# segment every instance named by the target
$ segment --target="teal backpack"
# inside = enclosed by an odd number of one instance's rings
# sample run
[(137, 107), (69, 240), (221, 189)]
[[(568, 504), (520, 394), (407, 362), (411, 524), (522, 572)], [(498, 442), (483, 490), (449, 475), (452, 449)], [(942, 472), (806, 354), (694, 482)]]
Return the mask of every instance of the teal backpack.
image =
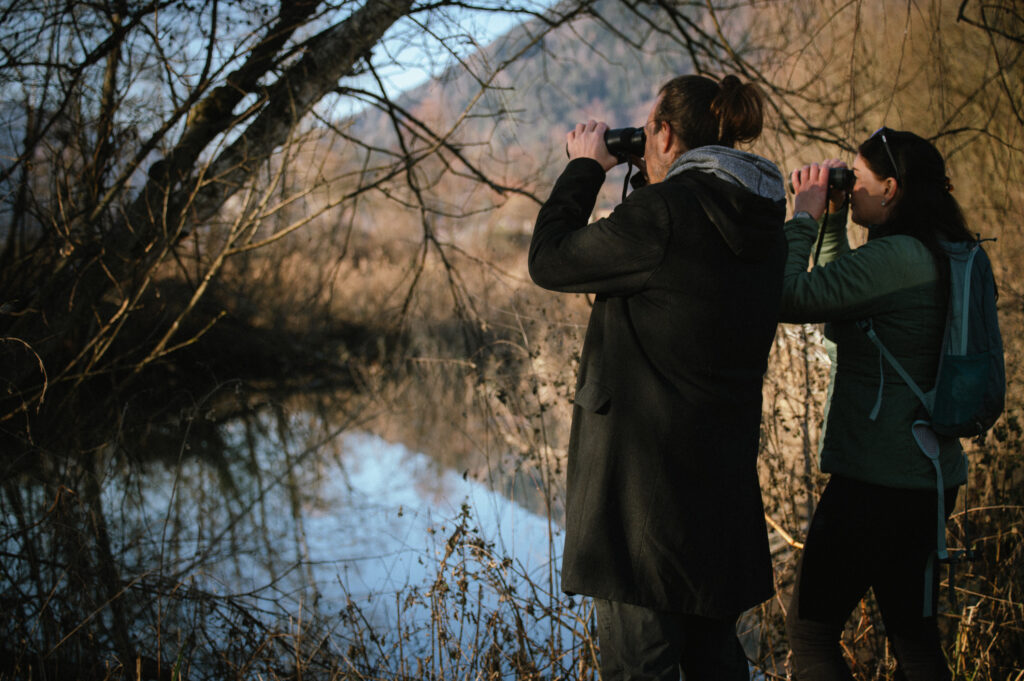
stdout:
[[(979, 240), (963, 242), (941, 242), (949, 260), (950, 276), (949, 304), (939, 364), (933, 389), (925, 393), (914, 381), (874, 333), (870, 319), (858, 323), (886, 359), (918, 397), (927, 413), (929, 426), (939, 435), (950, 437), (976, 437), (985, 433), (996, 421), (1004, 409), (1006, 383), (1002, 341), (998, 321), (996, 305), (997, 293), (990, 262)], [(872, 419), (876, 418), (881, 405), (880, 398), (872, 413)]]
[[(938, 502), (937, 549), (928, 562), (925, 583), (925, 617), (932, 614), (932, 578), (935, 560), (949, 563), (951, 567), (959, 560), (974, 558), (970, 547), (951, 556), (945, 542), (944, 487), (939, 459), (938, 437), (980, 437), (992, 426), (1004, 410), (1006, 382), (1003, 348), (996, 307), (997, 295), (992, 266), (979, 240), (963, 242), (941, 242), (948, 259), (950, 274), (949, 306), (936, 378), (932, 391), (924, 392), (883, 344), (874, 331), (870, 319), (857, 323), (920, 400), (927, 417), (913, 422), (913, 434), (921, 450), (931, 461), (935, 469)], [(876, 418), (881, 407), (881, 386), (879, 398), (871, 414), (872, 421)]]

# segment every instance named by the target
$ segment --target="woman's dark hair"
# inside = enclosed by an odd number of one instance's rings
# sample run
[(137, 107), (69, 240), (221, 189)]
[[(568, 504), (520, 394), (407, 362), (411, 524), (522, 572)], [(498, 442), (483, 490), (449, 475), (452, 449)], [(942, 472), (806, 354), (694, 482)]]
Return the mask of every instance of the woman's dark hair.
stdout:
[(940, 279), (944, 283), (943, 290), (948, 289), (949, 269), (948, 259), (940, 245), (940, 241), (968, 241), (973, 239), (959, 205), (951, 193), (952, 189), (943, 157), (931, 143), (913, 133), (882, 128), (858, 147), (858, 152), (872, 172), (882, 178), (894, 177), (898, 182), (897, 198), (886, 223), (870, 230), (869, 239), (895, 234), (909, 235), (919, 240), (933, 255), (938, 266)]
[(881, 178), (893, 177), (898, 181), (897, 200), (885, 225), (881, 225), (872, 235), (903, 234), (915, 237), (937, 256), (943, 255), (938, 241), (963, 241), (973, 239), (958, 203), (951, 193), (951, 187), (943, 157), (930, 142), (913, 133), (882, 128), (860, 145), (858, 152), (870, 169)]
[(654, 117), (655, 122), (668, 122), (675, 135), (679, 136), (687, 150), (711, 144), (733, 147), (738, 142), (751, 142), (760, 135), (763, 127), (763, 96), (758, 88), (750, 83), (744, 84), (734, 75), (727, 75), (718, 83), (707, 77), (695, 75), (677, 76), (664, 84), (660, 90), (661, 100)]

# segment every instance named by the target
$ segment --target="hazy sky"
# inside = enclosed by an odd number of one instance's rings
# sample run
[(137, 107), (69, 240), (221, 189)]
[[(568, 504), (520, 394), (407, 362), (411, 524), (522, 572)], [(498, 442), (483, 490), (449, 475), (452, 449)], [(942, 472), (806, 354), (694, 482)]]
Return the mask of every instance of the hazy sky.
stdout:
[[(440, 74), (455, 57), (441, 48), (436, 37), (421, 29), (404, 27), (386, 40), (380, 51), (382, 57), (385, 53), (393, 59), (394, 64), (380, 70), (380, 74), (390, 88), (392, 94), (418, 86), (427, 80)], [(462, 11), (456, 18), (457, 23), (431, 29), (445, 36), (445, 45), (461, 56), (471, 53), (479, 46), (485, 46), (523, 20), (525, 16), (499, 12)], [(552, 4), (554, 0), (538, 0), (530, 5), (539, 12)]]

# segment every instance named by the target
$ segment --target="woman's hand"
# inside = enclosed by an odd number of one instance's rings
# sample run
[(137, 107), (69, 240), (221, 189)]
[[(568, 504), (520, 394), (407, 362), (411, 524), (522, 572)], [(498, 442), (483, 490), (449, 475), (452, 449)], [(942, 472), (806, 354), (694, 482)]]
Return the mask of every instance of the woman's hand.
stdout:
[(828, 159), (819, 164), (815, 163), (794, 170), (791, 175), (791, 181), (794, 192), (794, 212), (805, 211), (811, 215), (815, 220), (819, 220), (824, 213), (827, 201), (831, 201), (830, 210), (834, 212), (840, 210), (846, 202), (846, 193), (840, 189), (834, 190), (829, 194), (828, 187), (829, 169), (836, 167), (847, 167), (845, 163), (839, 159)]
[(580, 123), (566, 135), (567, 142), (566, 149), (570, 159), (581, 158), (590, 158), (598, 162), (606, 172), (619, 163), (619, 159), (609, 152), (603, 136), (609, 127), (604, 123), (591, 120), (587, 123)]

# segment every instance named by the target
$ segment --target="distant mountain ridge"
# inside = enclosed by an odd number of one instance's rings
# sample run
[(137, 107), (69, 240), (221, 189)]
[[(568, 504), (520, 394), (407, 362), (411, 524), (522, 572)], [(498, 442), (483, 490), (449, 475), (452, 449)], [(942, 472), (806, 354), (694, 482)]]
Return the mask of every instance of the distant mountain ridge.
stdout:
[[(495, 78), (489, 90), (472, 106), (467, 117), (460, 123), (455, 138), (465, 144), (484, 144), (478, 155), (498, 157), (514, 146), (517, 159), (533, 159), (543, 175), (553, 180), (553, 172), (560, 170), (565, 133), (581, 120), (605, 120), (610, 127), (642, 126), (659, 85), (674, 75), (690, 71), (690, 61), (677, 44), (664, 37), (620, 2), (604, 1), (594, 7), (606, 21), (587, 16), (554, 30), (528, 49)], [(399, 105), (442, 130), (464, 112), (474, 96), (478, 96), (481, 84), (460, 65), (455, 65), (440, 76), (401, 95)], [(540, 32), (537, 19), (513, 28), (466, 61), (482, 73), (490, 73), (488, 66), (505, 62)], [(355, 127), (366, 139), (394, 142), (394, 130), (384, 112), (364, 112)]]

